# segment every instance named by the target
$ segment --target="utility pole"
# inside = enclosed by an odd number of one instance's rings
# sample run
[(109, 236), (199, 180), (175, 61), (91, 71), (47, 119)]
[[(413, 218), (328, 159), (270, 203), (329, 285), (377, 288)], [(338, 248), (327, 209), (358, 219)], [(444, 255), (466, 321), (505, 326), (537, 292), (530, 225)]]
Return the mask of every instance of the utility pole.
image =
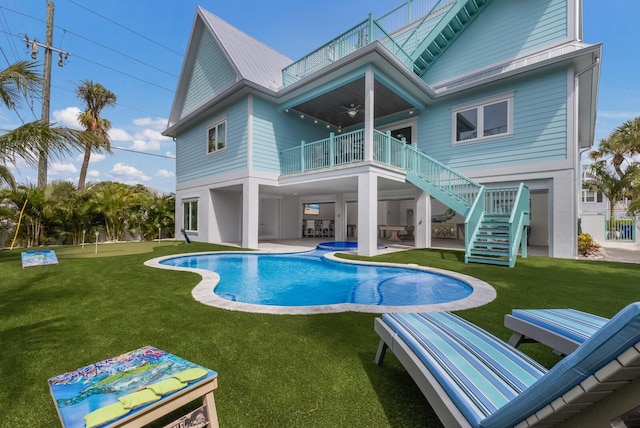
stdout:
[[(42, 102), (41, 121), (48, 123), (50, 118), (50, 101), (51, 79), (51, 72), (52, 52), (51, 48), (53, 41), (54, 3), (48, 0), (47, 2), (46, 40), (43, 77)], [(39, 153), (38, 176), (38, 187), (43, 190), (47, 184), (47, 172), (48, 154), (47, 150), (41, 148)]]
[[(39, 42), (35, 39), (30, 39), (25, 35), (24, 39), (28, 50), (30, 46), (32, 50), (31, 58), (35, 60), (37, 57), (38, 47), (44, 48), (44, 63), (42, 93), (42, 103), (41, 118), (42, 122), (49, 123), (50, 115), (51, 81), (52, 55), (54, 51), (59, 53), (58, 65), (62, 68), (69, 57), (70, 53), (53, 47), (54, 5), (52, 1), (47, 0), (46, 40), (44, 44)], [(39, 150), (38, 175), (38, 188), (45, 189), (47, 182), (47, 174), (48, 152), (45, 148)]]

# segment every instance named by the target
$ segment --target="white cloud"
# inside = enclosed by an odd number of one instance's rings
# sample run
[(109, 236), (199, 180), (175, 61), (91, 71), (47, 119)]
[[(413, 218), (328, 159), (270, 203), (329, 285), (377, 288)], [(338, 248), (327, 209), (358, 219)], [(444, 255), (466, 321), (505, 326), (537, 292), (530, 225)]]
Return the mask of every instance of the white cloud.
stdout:
[(150, 118), (133, 119), (133, 123), (138, 129), (133, 133), (120, 128), (112, 128), (109, 133), (111, 141), (132, 142), (128, 149), (143, 152), (158, 152), (161, 148), (161, 143), (173, 141), (170, 137), (164, 137), (161, 133), (165, 126), (166, 119), (158, 118), (154, 119)]
[(70, 127), (78, 129), (83, 129), (77, 119), (78, 114), (82, 111), (77, 107), (68, 107), (61, 110), (57, 110), (52, 113), (53, 121), (61, 125)]
[[(106, 159), (106, 155), (102, 153), (91, 153), (90, 160), (90, 164), (97, 163), (102, 161)], [(84, 157), (84, 153), (79, 153), (74, 159), (78, 162), (82, 162)]]
[(148, 181), (152, 178), (148, 176), (141, 171), (132, 166), (127, 165), (121, 162), (117, 162), (113, 167), (110, 172), (112, 174), (130, 182), (131, 181)]
[(54, 162), (49, 164), (48, 170), (48, 174), (52, 175), (65, 174), (74, 174), (78, 172), (77, 168), (71, 163), (66, 163)]
[(126, 131), (120, 128), (113, 128), (108, 131), (109, 138), (113, 141), (129, 141), (133, 139), (133, 137)]
[(160, 131), (166, 129), (168, 123), (168, 119), (158, 117), (154, 118), (146, 117), (144, 118), (137, 118), (133, 120), (133, 124), (140, 127), (148, 127)]
[(161, 169), (157, 171), (155, 175), (159, 177), (170, 178), (175, 176), (175, 174), (171, 171), (169, 171), (165, 169)]
[(89, 177), (96, 178), (100, 177), (100, 172), (96, 170), (91, 170), (87, 172), (87, 176)]
[(165, 152), (165, 156), (175, 159), (175, 157), (176, 157), (174, 153), (170, 151), (166, 151), (168, 152)]

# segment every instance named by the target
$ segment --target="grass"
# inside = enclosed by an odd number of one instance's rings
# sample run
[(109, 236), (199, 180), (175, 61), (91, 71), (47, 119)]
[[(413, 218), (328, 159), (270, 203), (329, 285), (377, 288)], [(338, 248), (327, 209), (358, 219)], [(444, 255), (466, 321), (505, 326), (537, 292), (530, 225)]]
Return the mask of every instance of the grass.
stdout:
[[(149, 258), (185, 252), (221, 250), (225, 247), (200, 243), (157, 245), (142, 243), (98, 246), (98, 257), (91, 246), (79, 252), (77, 247), (56, 247), (59, 265), (21, 269), (19, 251), (0, 251), (0, 375), (3, 381), (0, 390), (1, 427), (48, 427), (60, 425), (46, 382), (50, 377), (146, 345), (156, 346), (219, 372), (219, 388), (215, 394), (221, 427), (331, 426), (412, 427), (437, 425), (437, 419), (409, 376), (391, 353), (381, 368), (372, 363), (379, 340), (373, 330), (374, 314), (348, 313), (296, 316), (240, 313), (204, 306), (193, 300), (190, 293), (199, 280), (197, 274), (154, 269), (142, 265)], [(609, 317), (639, 297), (640, 265), (534, 257), (519, 259), (515, 269), (493, 266), (463, 263), (461, 251), (415, 250), (379, 256), (375, 260), (426, 265), (471, 274), (495, 286), (498, 298), (484, 307), (459, 312), (466, 318), (506, 340), (510, 334), (503, 326), (503, 315), (518, 307), (572, 307)], [(527, 344), (522, 349), (547, 367), (559, 360), (543, 345)]]

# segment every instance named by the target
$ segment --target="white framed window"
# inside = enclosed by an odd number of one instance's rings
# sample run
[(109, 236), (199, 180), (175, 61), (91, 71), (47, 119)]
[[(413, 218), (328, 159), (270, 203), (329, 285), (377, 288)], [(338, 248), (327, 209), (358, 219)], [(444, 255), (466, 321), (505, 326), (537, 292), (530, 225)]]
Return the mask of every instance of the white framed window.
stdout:
[(198, 200), (190, 200), (188, 201), (183, 201), (183, 227), (185, 231), (189, 231), (193, 232), (198, 230)]
[(513, 131), (513, 105), (514, 93), (513, 92), (457, 106), (452, 108), (452, 140), (453, 144), (457, 144), (473, 142), (484, 141), (498, 137), (502, 137), (512, 135)]
[(227, 123), (225, 119), (214, 124), (207, 129), (207, 154), (216, 153), (226, 148), (227, 135), (226, 128)]
[(592, 190), (582, 189), (582, 202), (585, 203), (596, 203), (603, 202), (603, 194), (600, 192), (594, 191)]

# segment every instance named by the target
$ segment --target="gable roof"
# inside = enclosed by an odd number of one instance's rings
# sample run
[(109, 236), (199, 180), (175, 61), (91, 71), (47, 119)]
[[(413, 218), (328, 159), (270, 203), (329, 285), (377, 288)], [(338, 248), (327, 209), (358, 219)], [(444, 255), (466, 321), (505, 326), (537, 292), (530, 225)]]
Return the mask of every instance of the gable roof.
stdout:
[(282, 75), (281, 70), (294, 61), (281, 53), (243, 32), (205, 9), (198, 7), (198, 13), (203, 19), (207, 26), (219, 43), (238, 72), (240, 79), (245, 79), (272, 90), (276, 90), (282, 87)]
[[(169, 119), (169, 128), (186, 118), (194, 109), (192, 108), (183, 116), (183, 108), (188, 91), (193, 71), (198, 55), (198, 46), (204, 32), (208, 32), (213, 38), (219, 49), (224, 55), (229, 66), (235, 74), (232, 84), (242, 81), (246, 81), (275, 92), (282, 87), (282, 69), (291, 63), (291, 59), (238, 29), (222, 19), (199, 6), (197, 10), (181, 71)], [(197, 103), (200, 107), (209, 103), (224, 91), (220, 90), (206, 95)]]

